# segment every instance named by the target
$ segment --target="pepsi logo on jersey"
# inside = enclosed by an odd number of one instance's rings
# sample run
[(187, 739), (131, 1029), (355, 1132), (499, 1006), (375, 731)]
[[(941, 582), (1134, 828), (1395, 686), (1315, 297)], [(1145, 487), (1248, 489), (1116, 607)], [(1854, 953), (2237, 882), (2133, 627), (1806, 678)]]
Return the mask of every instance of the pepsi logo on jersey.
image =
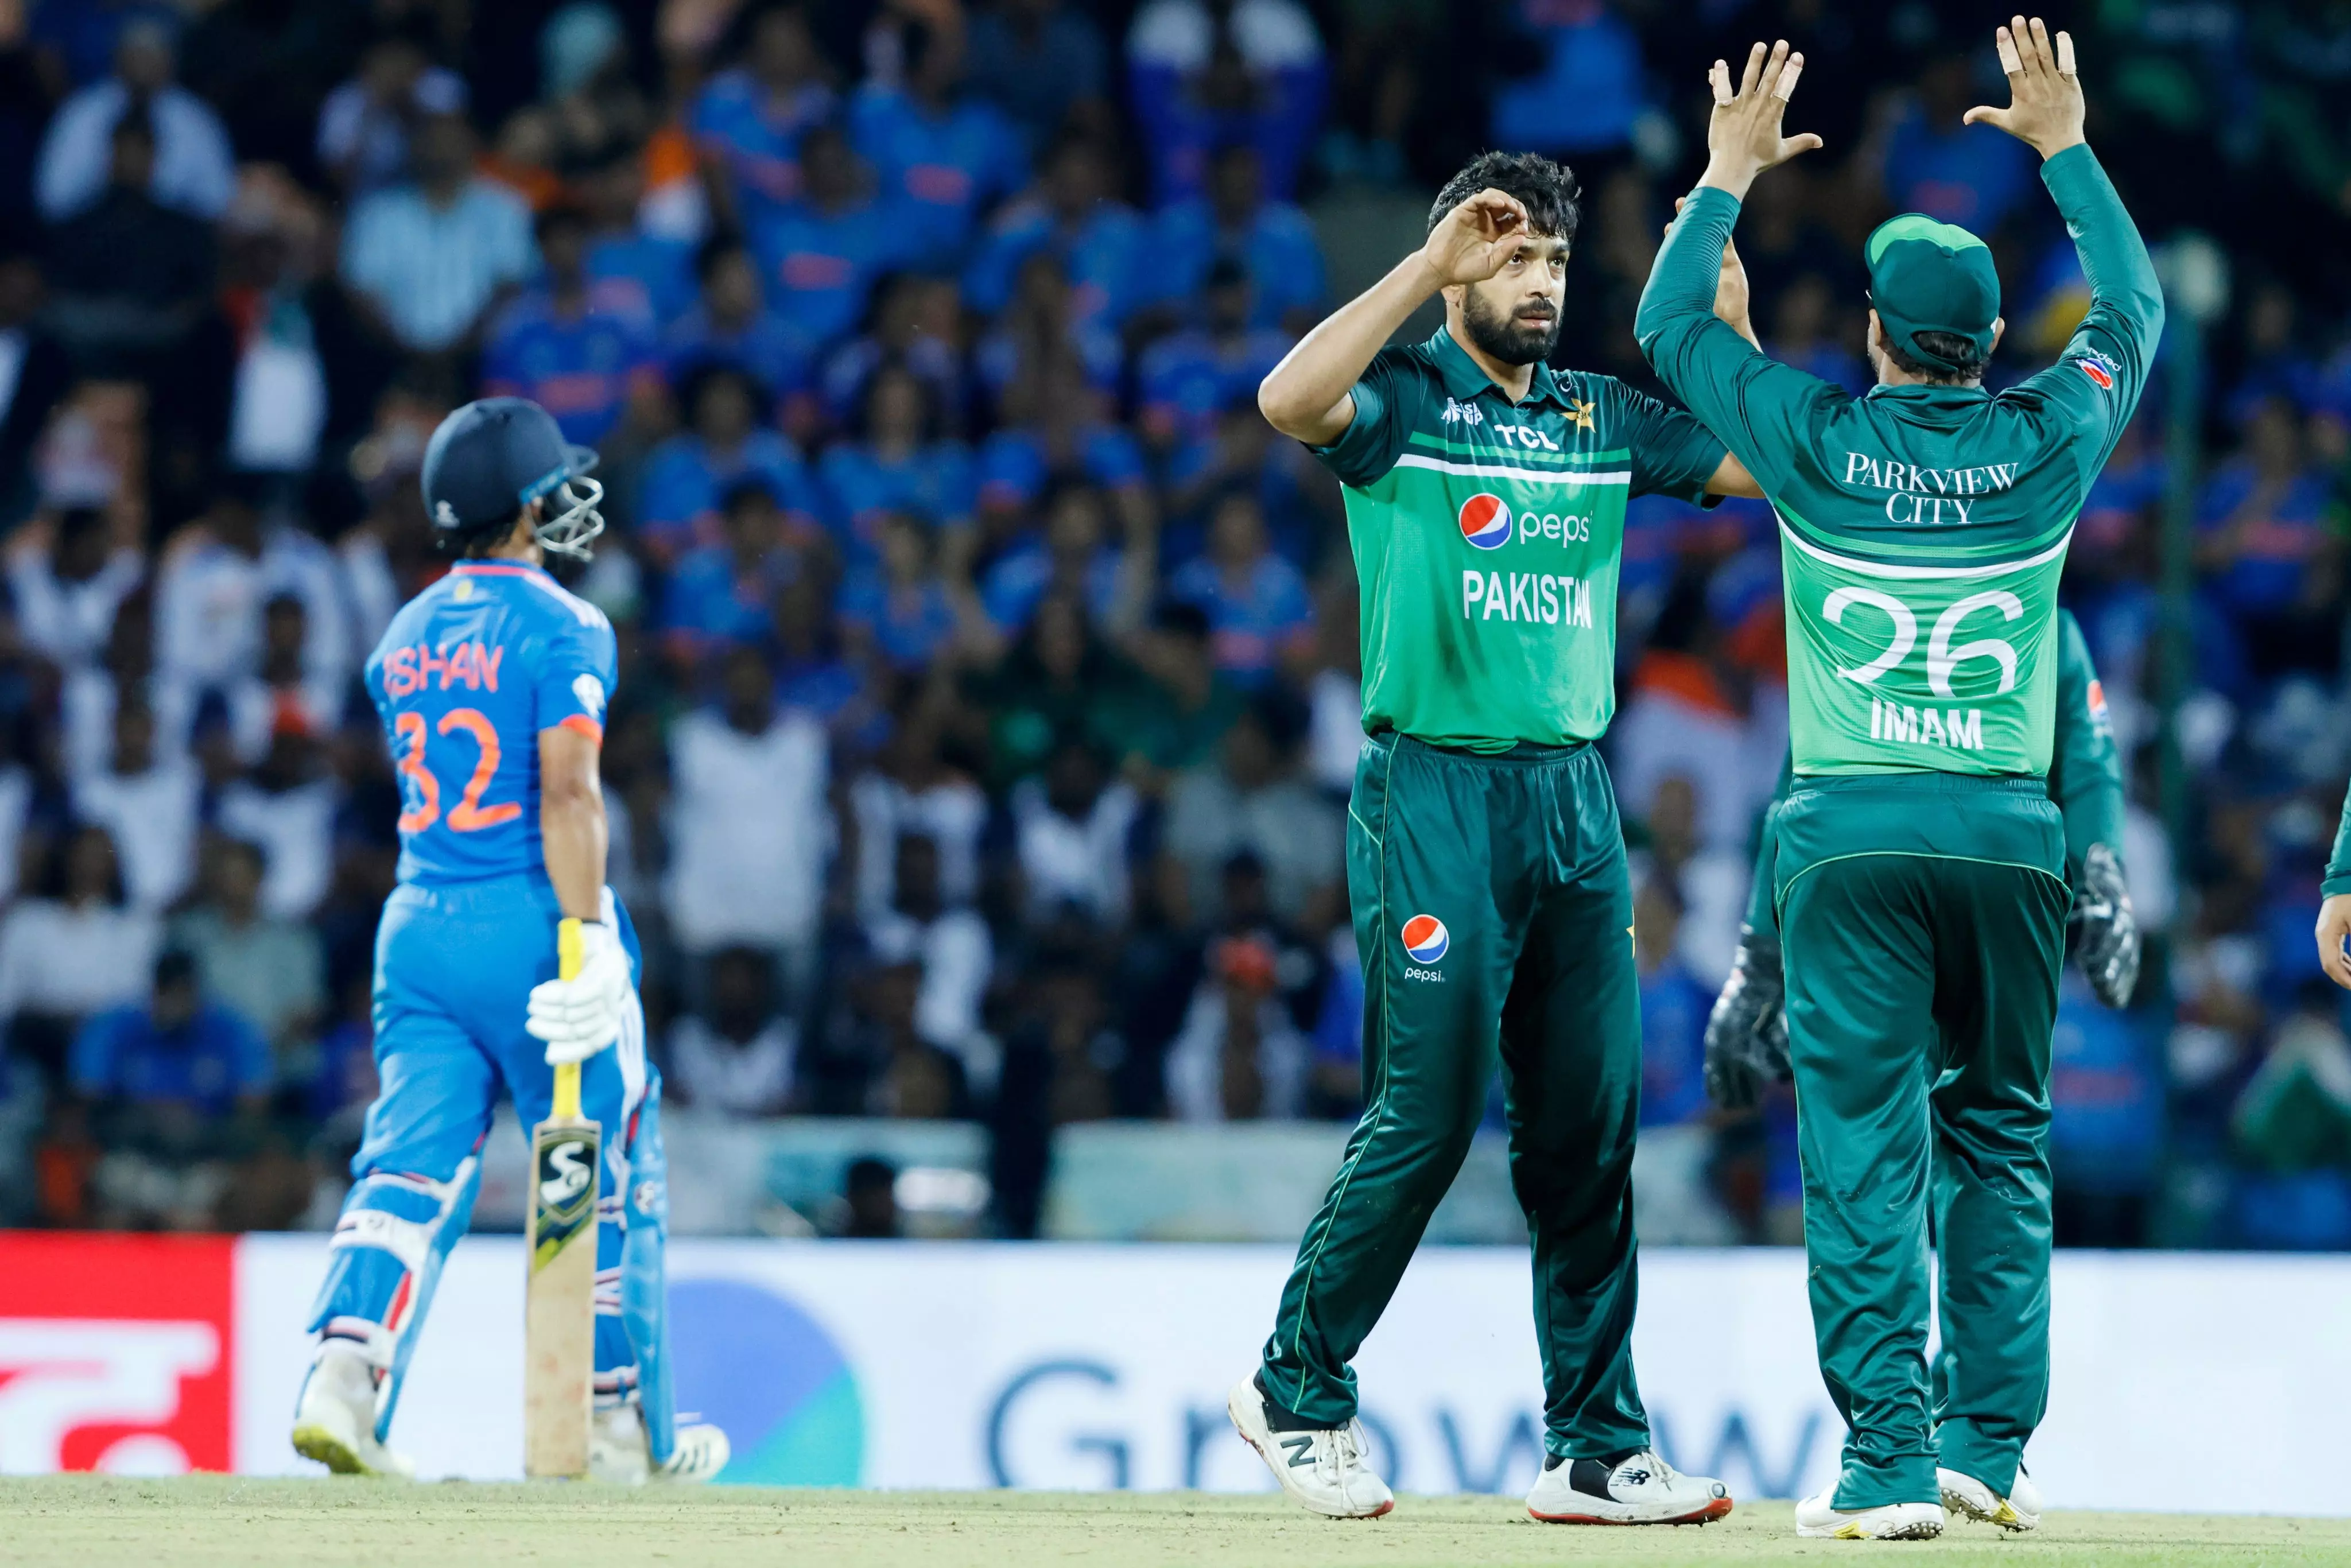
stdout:
[(1475, 548), (1490, 550), (1508, 543), (1512, 534), (1512, 513), (1507, 503), (1492, 493), (1480, 493), (1471, 497), (1462, 504), (1458, 515), (1458, 524), (1464, 538)]

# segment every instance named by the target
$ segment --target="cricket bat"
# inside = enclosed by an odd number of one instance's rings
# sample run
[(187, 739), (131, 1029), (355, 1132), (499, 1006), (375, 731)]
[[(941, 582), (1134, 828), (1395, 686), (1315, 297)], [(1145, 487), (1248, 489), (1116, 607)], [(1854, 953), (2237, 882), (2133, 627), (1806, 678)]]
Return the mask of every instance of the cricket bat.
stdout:
[[(582, 1114), (580, 1063), (556, 1067), (550, 1115), (533, 1129), (532, 1180), (527, 1236), (528, 1264), (525, 1323), (524, 1414), (525, 1472), (529, 1478), (585, 1478), (588, 1471), (592, 1404), (593, 1300), (596, 1268), (596, 1202), (601, 1127)], [(567, 979), (577, 977), (585, 958), (580, 922), (567, 916), (558, 925), (559, 976)]]

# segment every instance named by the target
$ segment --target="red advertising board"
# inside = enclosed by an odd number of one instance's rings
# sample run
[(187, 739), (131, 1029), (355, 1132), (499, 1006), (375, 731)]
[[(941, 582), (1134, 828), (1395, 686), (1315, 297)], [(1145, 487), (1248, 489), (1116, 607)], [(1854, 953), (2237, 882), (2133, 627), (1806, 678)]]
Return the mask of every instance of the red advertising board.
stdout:
[(99, 1469), (138, 1475), (229, 1469), (233, 1465), (235, 1240), (231, 1238), (0, 1233), (0, 1474)]

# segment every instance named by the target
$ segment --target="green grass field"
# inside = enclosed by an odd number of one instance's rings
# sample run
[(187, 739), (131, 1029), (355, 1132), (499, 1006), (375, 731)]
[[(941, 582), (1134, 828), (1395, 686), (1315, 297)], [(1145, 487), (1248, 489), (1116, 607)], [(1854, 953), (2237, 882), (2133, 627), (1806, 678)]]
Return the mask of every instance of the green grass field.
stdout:
[(1587, 1564), (1813, 1561), (1886, 1552), (1955, 1564), (2351, 1564), (2351, 1521), (2095, 1513), (2056, 1514), (2038, 1535), (2006, 1539), (1986, 1526), (1957, 1526), (1934, 1543), (1797, 1542), (1788, 1504), (1743, 1505), (1728, 1521), (1703, 1529), (1604, 1530), (1534, 1524), (1509, 1499), (1406, 1498), (1387, 1520), (1343, 1524), (1308, 1517), (1274, 1499), (1175, 1494), (894, 1493), (720, 1489), (624, 1492), (582, 1486), (399, 1485), (325, 1479), (258, 1481), (209, 1477), (154, 1481), (71, 1478), (0, 1482), (0, 1561), (21, 1565), (261, 1568), (424, 1568), (487, 1563), (761, 1565), (765, 1568), (960, 1568), (968, 1565), (1243, 1565), (1258, 1568), (1323, 1568), (1344, 1564)]

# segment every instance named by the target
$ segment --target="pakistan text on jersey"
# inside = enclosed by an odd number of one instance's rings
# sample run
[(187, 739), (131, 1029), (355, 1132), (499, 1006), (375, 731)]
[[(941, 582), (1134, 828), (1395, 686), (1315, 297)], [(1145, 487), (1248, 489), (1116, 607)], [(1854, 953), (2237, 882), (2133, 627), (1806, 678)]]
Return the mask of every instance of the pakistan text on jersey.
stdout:
[(1594, 626), (1591, 581), (1556, 574), (1482, 572), (1466, 569), (1463, 573), (1462, 598), (1464, 619), (1539, 622), (1590, 628)]
[(383, 660), (383, 678), (386, 695), (396, 700), (423, 689), (438, 675), (438, 689), (444, 691), (460, 683), (467, 689), (496, 692), (505, 647), (489, 648), (478, 640), (455, 644), (444, 653), (423, 645), (396, 648)]
[(2011, 488), (2019, 465), (2011, 462), (1955, 468), (1927, 467), (1848, 449), (1844, 482), (1848, 486), (1886, 490), (1885, 512), (1888, 521), (1899, 525), (1966, 525), (1970, 520), (1970, 509), (1977, 497)]
[(1872, 696), (1870, 739), (1924, 745), (1940, 745), (1963, 750), (1982, 751), (1981, 709), (1914, 708)]

